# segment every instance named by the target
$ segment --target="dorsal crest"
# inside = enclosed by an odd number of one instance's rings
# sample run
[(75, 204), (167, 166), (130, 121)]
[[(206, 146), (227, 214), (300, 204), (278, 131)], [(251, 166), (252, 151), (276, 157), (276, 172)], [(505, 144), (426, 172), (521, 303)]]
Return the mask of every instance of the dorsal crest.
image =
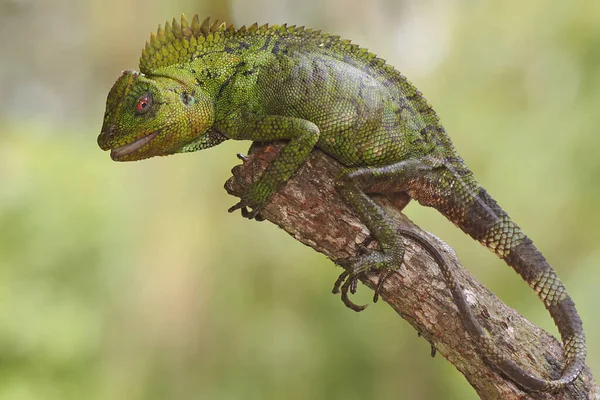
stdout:
[(295, 39), (298, 43), (308, 44), (329, 49), (340, 57), (348, 55), (375, 68), (383, 69), (392, 75), (395, 80), (406, 81), (403, 77), (383, 60), (367, 50), (337, 36), (301, 26), (277, 25), (259, 25), (255, 23), (247, 27), (243, 26), (237, 29), (232, 25), (207, 18), (201, 23), (197, 14), (192, 19), (190, 23), (182, 13), (180, 22), (173, 18), (172, 23), (166, 22), (163, 28), (160, 24), (156, 32), (152, 34), (141, 54), (139, 69), (142, 74), (149, 74), (159, 68), (190, 61), (199, 55), (202, 49), (208, 47), (213, 47), (220, 43), (233, 37), (240, 39), (249, 37), (275, 36)]
[(160, 24), (156, 33), (151, 33), (151, 36), (142, 52), (139, 68), (141, 72), (147, 74), (158, 68), (167, 66), (181, 62), (189, 58), (196, 50), (200, 46), (207, 41), (213, 41), (220, 31), (233, 31), (233, 26), (226, 28), (226, 22), (212, 21), (207, 17), (201, 24), (197, 13), (193, 18), (190, 24), (184, 14), (182, 14), (180, 23), (174, 18), (170, 24), (167, 20), (163, 29)]

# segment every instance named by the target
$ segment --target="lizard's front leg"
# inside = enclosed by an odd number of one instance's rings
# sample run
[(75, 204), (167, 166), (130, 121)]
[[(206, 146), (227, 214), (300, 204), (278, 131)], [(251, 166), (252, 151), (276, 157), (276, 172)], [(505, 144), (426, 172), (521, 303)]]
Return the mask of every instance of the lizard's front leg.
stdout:
[[(255, 218), (282, 184), (284, 184), (303, 163), (316, 144), (320, 133), (318, 127), (312, 122), (297, 118), (273, 115), (263, 115), (247, 112), (238, 112), (237, 115), (228, 117), (221, 122), (219, 128), (225, 132), (233, 139), (259, 141), (273, 141), (287, 138), (289, 142), (269, 165), (261, 177), (247, 188), (240, 201), (229, 209), (229, 213), (242, 208), (242, 215), (250, 219)], [(246, 207), (250, 207), (252, 211), (248, 212)]]

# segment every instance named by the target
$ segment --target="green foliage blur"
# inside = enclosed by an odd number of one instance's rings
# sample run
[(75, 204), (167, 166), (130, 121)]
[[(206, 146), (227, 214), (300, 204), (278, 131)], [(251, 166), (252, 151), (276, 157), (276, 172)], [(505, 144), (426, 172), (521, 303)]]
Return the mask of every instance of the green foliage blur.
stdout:
[[(211, 16), (239, 25), (260, 22), (307, 25), (340, 34), (374, 51), (409, 77), (435, 107), (456, 145), (483, 185), (528, 233), (559, 272), (578, 305), (588, 335), (590, 367), (600, 373), (600, 324), (598, 320), (600, 269), (600, 133), (600, 2), (594, 0), (559, 2), (508, 0), (401, 1), (397, 0), (214, 0), (108, 0), (99, 2), (68, 0), (0, 0), (0, 371), (0, 400), (108, 399), (475, 399), (477, 394), (443, 357), (429, 358), (429, 345), (383, 302), (357, 315), (329, 293), (340, 269), (269, 223), (250, 222), (225, 211), (236, 201), (221, 189), (239, 152), (245, 151), (250, 143), (227, 143), (204, 152), (130, 163), (115, 163), (96, 146), (107, 92), (123, 69), (135, 68), (142, 47), (157, 24), (180, 14)], [(551, 320), (531, 290), (510, 269), (431, 210), (411, 204), (407, 211), (410, 217), (454, 246), (462, 260), (487, 286), (537, 324), (557, 334)], [(370, 292), (360, 288), (357, 300), (370, 302)]]

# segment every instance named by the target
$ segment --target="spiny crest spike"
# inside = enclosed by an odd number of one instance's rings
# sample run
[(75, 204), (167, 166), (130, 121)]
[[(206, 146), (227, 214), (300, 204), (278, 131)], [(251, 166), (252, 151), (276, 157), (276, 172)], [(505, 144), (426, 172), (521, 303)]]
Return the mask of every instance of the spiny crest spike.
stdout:
[(153, 48), (156, 49), (160, 48), (160, 42), (155, 33), (151, 33), (150, 42)]
[(214, 32), (218, 30), (221, 23), (217, 20), (215, 20), (211, 26), (210, 28), (210, 32)]
[(181, 26), (187, 28), (189, 28), (189, 24), (185, 15), (183, 14), (181, 14)]
[(167, 38), (165, 37), (165, 33), (161, 25), (158, 26), (156, 37), (159, 40), (161, 44), (166, 44), (167, 42)]
[(201, 23), (198, 14), (194, 15), (190, 23), (183, 13), (179, 21), (174, 18), (171, 22), (167, 21), (163, 26), (159, 25), (155, 33), (151, 33), (150, 38), (142, 52), (140, 60), (140, 72), (148, 74), (152, 71), (158, 68), (187, 61), (193, 59), (195, 53), (209, 34), (224, 30), (236, 32), (232, 25), (229, 29), (226, 23), (208, 18)]
[(181, 19), (181, 25), (182, 35), (187, 38), (191, 38), (193, 35), (193, 33), (186, 18), (184, 14), (182, 14)]
[(202, 23), (200, 28), (201, 32), (203, 35), (207, 35), (210, 31), (210, 18), (206, 18)]
[(151, 55), (155, 53), (155, 51), (150, 42), (151, 41), (146, 41), (145, 47), (143, 51), (144, 52)]
[(182, 29), (181, 31), (181, 26), (178, 21), (174, 18), (173, 17), (172, 23), (172, 27), (173, 33), (176, 39), (178, 39), (178, 40), (183, 38)]
[(165, 30), (164, 28), (165, 34), (165, 36), (167, 40), (167, 43), (171, 43), (174, 42), (175, 38), (171, 24), (167, 21), (165, 24)]
[(196, 36), (200, 34), (200, 23), (199, 19), (198, 14), (195, 14), (192, 20), (191, 28), (194, 35)]

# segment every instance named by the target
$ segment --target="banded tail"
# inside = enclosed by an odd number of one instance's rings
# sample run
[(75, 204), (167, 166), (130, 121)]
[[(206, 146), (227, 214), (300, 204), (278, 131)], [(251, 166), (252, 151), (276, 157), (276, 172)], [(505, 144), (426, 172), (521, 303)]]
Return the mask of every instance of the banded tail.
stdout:
[[(433, 193), (425, 198), (418, 199), (420, 203), (436, 208), (463, 231), (481, 243), (501, 258), (519, 274), (534, 290), (547, 308), (559, 331), (563, 342), (565, 355), (565, 365), (560, 378), (553, 380), (547, 380), (530, 375), (512, 361), (500, 355), (494, 344), (468, 310), (464, 313), (465, 323), (471, 334), (479, 340), (485, 355), (503, 372), (521, 386), (532, 391), (550, 391), (559, 389), (567, 385), (577, 378), (584, 366), (586, 354), (586, 341), (581, 321), (574, 304), (556, 273), (533, 243), (484, 189), (476, 183), (467, 167), (459, 164), (456, 168), (447, 165), (439, 175), (439, 182), (445, 182), (450, 194)], [(461, 308), (469, 307), (464, 303)]]

